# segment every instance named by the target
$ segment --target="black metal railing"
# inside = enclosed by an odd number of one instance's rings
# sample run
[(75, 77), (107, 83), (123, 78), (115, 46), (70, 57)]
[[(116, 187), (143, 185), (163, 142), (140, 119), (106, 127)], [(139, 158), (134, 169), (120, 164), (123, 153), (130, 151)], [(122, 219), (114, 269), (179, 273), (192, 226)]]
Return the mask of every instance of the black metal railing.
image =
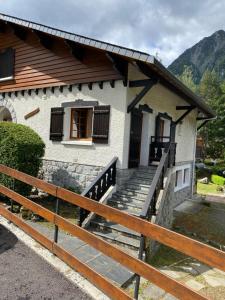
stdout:
[[(116, 183), (116, 165), (118, 158), (114, 157), (110, 162), (102, 171), (90, 185), (83, 191), (81, 195), (87, 197), (96, 201), (99, 201), (109, 188), (110, 187), (115, 185)], [(86, 218), (90, 212), (86, 210), (81, 208), (80, 211), (79, 225), (81, 226), (83, 222)]]
[[(175, 165), (176, 147), (176, 143), (173, 143), (169, 142), (167, 146), (164, 149), (158, 166), (152, 182), (150, 187), (148, 193), (146, 200), (140, 215), (140, 218), (148, 220), (150, 220), (153, 215), (156, 215), (156, 205), (160, 190), (164, 188), (164, 180), (167, 169), (172, 167)], [(139, 252), (138, 258), (142, 260), (143, 260), (143, 257), (145, 249), (145, 237), (141, 234)], [(140, 280), (140, 276), (136, 275), (136, 281), (135, 285), (134, 298), (138, 299)]]
[(158, 137), (152, 136), (149, 150), (149, 164), (154, 161), (160, 161), (161, 158), (163, 153), (164, 149), (168, 148), (168, 147), (170, 143), (170, 136), (156, 136)]

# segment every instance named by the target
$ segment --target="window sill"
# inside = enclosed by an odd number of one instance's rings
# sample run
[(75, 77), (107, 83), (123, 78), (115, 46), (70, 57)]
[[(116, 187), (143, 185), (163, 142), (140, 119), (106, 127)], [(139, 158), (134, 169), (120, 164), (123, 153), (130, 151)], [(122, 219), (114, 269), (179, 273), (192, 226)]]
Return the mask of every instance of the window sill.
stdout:
[(76, 141), (72, 140), (67, 140), (69, 141), (62, 141), (61, 144), (68, 145), (73, 145), (88, 146), (92, 146), (93, 144), (94, 143), (90, 140), (85, 141), (85, 140)]
[(13, 80), (15, 78), (13, 76), (9, 76), (11, 77), (0, 78), (0, 82), (9, 81), (9, 80)]
[(176, 192), (188, 187), (190, 187), (190, 183), (186, 183), (186, 184), (179, 186), (178, 186), (174, 188), (174, 192)]

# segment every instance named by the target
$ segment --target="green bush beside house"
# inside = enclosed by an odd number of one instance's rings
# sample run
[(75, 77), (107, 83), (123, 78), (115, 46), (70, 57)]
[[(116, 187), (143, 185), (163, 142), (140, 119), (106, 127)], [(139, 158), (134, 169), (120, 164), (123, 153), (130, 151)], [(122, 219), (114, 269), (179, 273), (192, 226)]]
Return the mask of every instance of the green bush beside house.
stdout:
[[(37, 133), (30, 128), (26, 126), (20, 124), (5, 122), (0, 122), (0, 164), (2, 164), (18, 170), (30, 175), (37, 177), (42, 162), (42, 158), (44, 155), (45, 147), (44, 143)], [(2, 174), (0, 174), (0, 183), (10, 188), (12, 188), (17, 192), (21, 194), (26, 196), (30, 194), (32, 187), (19, 181), (12, 179), (12, 178)]]
[(225, 178), (221, 176), (217, 175), (212, 175), (211, 178), (212, 183), (222, 186), (224, 186), (225, 184)]

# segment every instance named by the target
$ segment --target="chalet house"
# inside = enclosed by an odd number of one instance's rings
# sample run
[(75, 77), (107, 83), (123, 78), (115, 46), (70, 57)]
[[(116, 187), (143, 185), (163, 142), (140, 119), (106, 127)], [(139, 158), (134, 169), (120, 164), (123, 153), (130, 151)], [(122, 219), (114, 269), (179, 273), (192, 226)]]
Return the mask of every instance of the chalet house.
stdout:
[[(56, 184), (71, 187), (79, 186), (86, 196), (99, 200), (107, 189), (117, 183), (117, 188), (108, 200), (108, 204), (133, 214), (146, 217), (151, 207), (151, 215), (155, 215), (155, 222), (169, 226), (171, 209), (188, 197), (192, 196), (193, 186), (197, 123), (213, 118), (214, 114), (206, 104), (176, 78), (152, 56), (148, 54), (38, 24), (6, 15), (0, 14), (0, 120), (20, 123), (29, 126), (41, 136), (46, 145), (46, 150), (43, 162), (43, 175), (45, 179)], [(97, 221), (93, 221), (98, 235), (104, 235), (97, 227)], [(131, 249), (136, 250), (136, 244), (131, 244)], [(82, 222), (87, 215), (83, 212)], [(157, 201), (160, 195), (161, 201)]]

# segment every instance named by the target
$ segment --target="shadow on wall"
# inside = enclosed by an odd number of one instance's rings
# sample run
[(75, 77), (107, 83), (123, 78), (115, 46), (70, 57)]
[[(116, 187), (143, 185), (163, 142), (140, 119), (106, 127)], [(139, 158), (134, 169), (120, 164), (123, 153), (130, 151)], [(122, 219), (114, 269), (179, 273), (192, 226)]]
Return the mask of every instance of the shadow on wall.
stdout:
[(14, 246), (18, 241), (17, 237), (7, 229), (4, 226), (0, 225), (0, 254), (4, 253), (4, 252), (9, 250), (13, 248)]
[(58, 169), (52, 173), (51, 178), (51, 182), (56, 185), (59, 186), (60, 186), (73, 191), (77, 193), (82, 193), (80, 192), (84, 189), (83, 188), (78, 181), (76, 177), (77, 177), (77, 175), (73, 176), (66, 170), (62, 168), (60, 168)]

